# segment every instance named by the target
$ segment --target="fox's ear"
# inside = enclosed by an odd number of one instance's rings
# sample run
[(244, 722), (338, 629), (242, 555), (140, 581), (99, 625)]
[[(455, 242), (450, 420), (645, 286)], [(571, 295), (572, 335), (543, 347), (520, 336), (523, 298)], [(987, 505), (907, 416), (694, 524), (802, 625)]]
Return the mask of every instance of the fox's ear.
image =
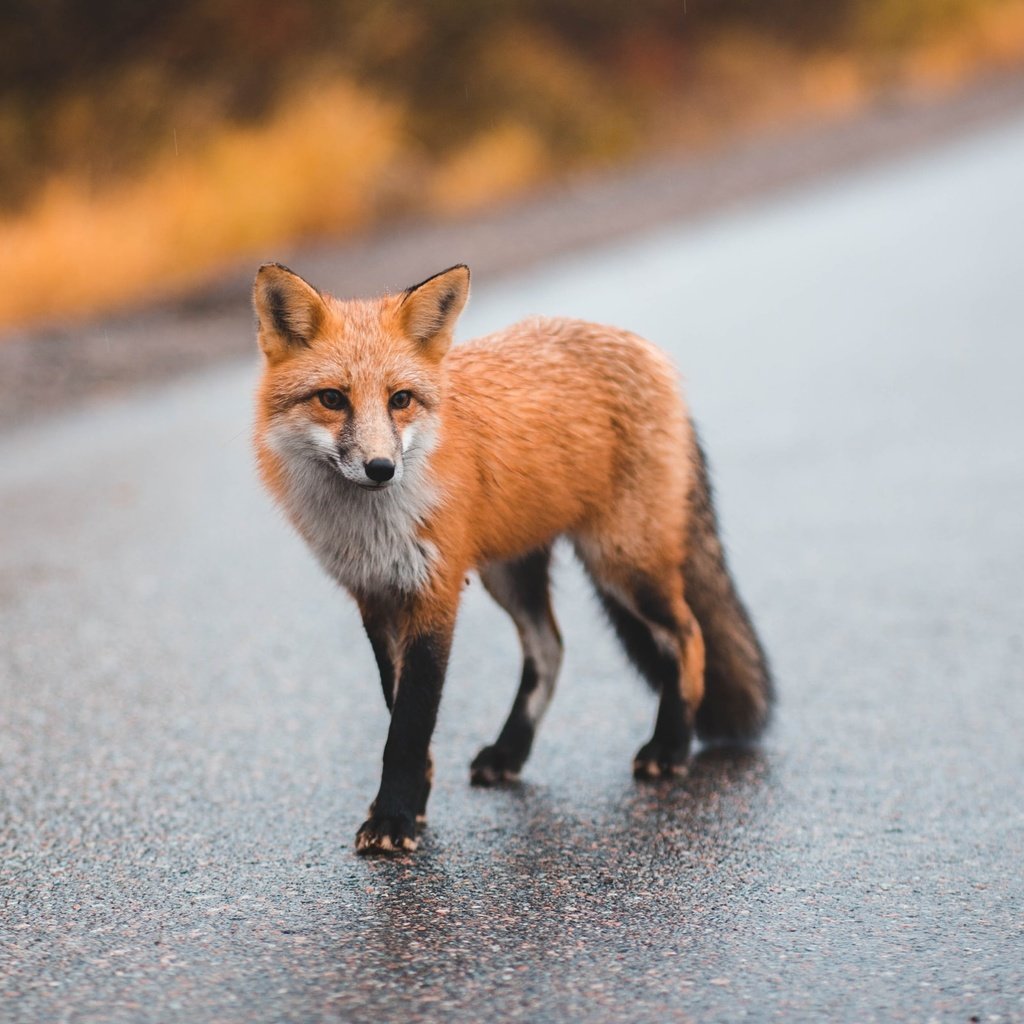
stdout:
[(268, 263), (260, 267), (255, 279), (253, 295), (254, 306), (258, 321), (258, 343), (269, 359), (278, 360), (302, 348), (308, 347), (320, 326), (326, 311), (324, 300), (318, 291), (286, 267), (276, 263)]
[(451, 345), (455, 323), (468, 298), (470, 279), (469, 267), (459, 264), (407, 289), (400, 298), (400, 314), (404, 331), (413, 339), (419, 342), (432, 357), (440, 359)]

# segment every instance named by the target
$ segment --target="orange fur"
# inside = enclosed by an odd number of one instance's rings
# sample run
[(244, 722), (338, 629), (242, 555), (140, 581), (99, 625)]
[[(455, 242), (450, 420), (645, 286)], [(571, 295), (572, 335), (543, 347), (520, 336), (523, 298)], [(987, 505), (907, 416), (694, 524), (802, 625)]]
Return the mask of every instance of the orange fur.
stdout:
[[(267, 264), (257, 276), (254, 295), (265, 367), (258, 391), (255, 436), (258, 463), (264, 483), (331, 574), (356, 597), (377, 656), (389, 708), (402, 692), (399, 681), (420, 671), (408, 657), (418, 638), (428, 638), (443, 669), (466, 572), (479, 568), (490, 591), (513, 616), (545, 695), (532, 706), (526, 681), (517, 725), (534, 729), (555, 683), (561, 643), (547, 599), (546, 553), (555, 537), (568, 536), (592, 578), (630, 655), (663, 697), (654, 739), (638, 754), (638, 775), (679, 770), (704, 695), (705, 649), (702, 627), (712, 624), (716, 672), (727, 666), (707, 719), (719, 735), (755, 735), (766, 719), (771, 690), (762, 653), (725, 568), (701, 452), (671, 364), (655, 346), (627, 331), (577, 320), (533, 319), (451, 349), (454, 325), (468, 295), (469, 272), (457, 266), (397, 295), (346, 302), (321, 294), (285, 268)], [(409, 768), (394, 768), (406, 789), (389, 783), (388, 753), (375, 813), (360, 832), (360, 851), (389, 850), (414, 841), (398, 821), (409, 814)], [(693, 566), (700, 620), (687, 601), (687, 566)], [(491, 757), (474, 779), (493, 779), (505, 769)], [(418, 739), (412, 762), (425, 772), (425, 753)], [(417, 665), (434, 665), (435, 656), (418, 648)], [(400, 810), (389, 817), (377, 806), (382, 802)], [(529, 750), (529, 737), (520, 743), (520, 764)]]
[[(267, 426), (287, 401), (339, 383), (351, 391), (356, 412), (365, 404), (383, 402), (391, 391), (415, 383), (439, 409), (438, 444), (430, 459), (431, 477), (444, 496), (437, 514), (422, 525), (422, 535), (438, 547), (437, 588), (488, 561), (512, 557), (566, 533), (594, 549), (611, 573), (638, 568), (657, 575), (684, 562), (686, 498), (691, 485), (694, 440), (673, 367), (657, 348), (627, 331), (574, 320), (534, 319), (452, 349), (441, 360), (424, 354), (404, 333), (396, 295), (366, 302), (324, 298), (326, 316), (310, 346), (281, 361), (268, 362), (258, 391), (256, 439), (259, 466), (266, 486), (287, 512), (290, 505), (280, 459), (265, 442)], [(340, 418), (311, 400), (301, 405), (301, 416), (329, 426)], [(414, 420), (416, 409), (394, 414), (398, 422)]]

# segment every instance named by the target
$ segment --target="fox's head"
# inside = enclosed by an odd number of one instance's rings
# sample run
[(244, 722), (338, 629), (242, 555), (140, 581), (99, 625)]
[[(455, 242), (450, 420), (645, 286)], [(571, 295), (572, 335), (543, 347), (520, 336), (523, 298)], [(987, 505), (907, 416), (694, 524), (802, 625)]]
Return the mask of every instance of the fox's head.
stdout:
[(407, 461), (429, 451), (435, 440), (443, 385), (442, 360), (452, 341), (454, 325), (468, 297), (470, 274), (466, 265), (455, 266), (397, 294), (371, 300), (342, 301), (323, 294), (279, 263), (262, 265), (254, 283), (254, 304), (258, 322), (258, 341), (266, 360), (260, 392), (260, 441), (287, 460), (310, 460), (331, 466), (353, 485), (375, 491), (400, 483)]

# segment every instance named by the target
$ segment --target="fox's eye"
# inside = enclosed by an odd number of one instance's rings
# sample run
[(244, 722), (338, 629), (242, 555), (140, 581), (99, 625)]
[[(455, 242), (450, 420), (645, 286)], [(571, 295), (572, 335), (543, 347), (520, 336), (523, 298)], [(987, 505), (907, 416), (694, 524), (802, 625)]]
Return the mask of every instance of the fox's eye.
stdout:
[(390, 402), (391, 407), (395, 409), (404, 409), (408, 407), (412, 399), (412, 393), (406, 390), (402, 390), (394, 393), (391, 397)]
[(344, 409), (347, 405), (347, 400), (344, 394), (340, 391), (336, 389), (323, 389), (317, 393), (317, 396), (324, 407), (330, 410), (339, 410)]

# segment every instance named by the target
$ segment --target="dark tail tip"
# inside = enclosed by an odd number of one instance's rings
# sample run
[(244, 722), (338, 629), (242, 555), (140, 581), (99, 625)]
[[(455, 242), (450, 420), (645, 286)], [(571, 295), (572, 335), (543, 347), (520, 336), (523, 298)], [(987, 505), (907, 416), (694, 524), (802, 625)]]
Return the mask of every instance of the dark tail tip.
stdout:
[(688, 602), (701, 627), (705, 646), (705, 693), (696, 715), (696, 731), (701, 740), (742, 742), (757, 739), (769, 724), (774, 697), (774, 687), (767, 659), (745, 606), (739, 596), (729, 571), (719, 533), (704, 453), (695, 437), (696, 472), (690, 497), (688, 551), (684, 569), (685, 590)]
[(706, 647), (705, 693), (696, 715), (696, 732), (702, 741), (747, 742), (759, 739), (771, 721), (775, 695), (773, 681), (763, 652), (751, 627), (749, 637), (753, 642), (754, 651), (740, 649), (724, 652), (716, 651), (714, 642)]

